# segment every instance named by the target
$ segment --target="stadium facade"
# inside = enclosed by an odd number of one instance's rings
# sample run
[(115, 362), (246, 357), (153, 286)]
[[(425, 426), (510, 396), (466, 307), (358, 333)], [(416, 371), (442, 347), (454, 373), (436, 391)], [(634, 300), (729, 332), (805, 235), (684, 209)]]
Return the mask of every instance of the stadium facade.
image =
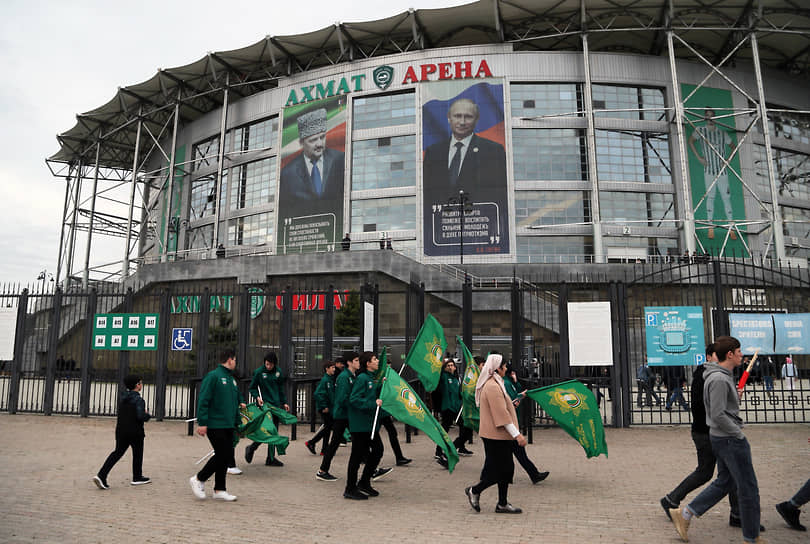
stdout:
[[(339, 24), (304, 35), (266, 38), (241, 50), (213, 53), (187, 66), (161, 70), (145, 83), (121, 88), (109, 103), (78, 117), (77, 126), (58, 136), (62, 148), (47, 160), (53, 174), (67, 181), (57, 278), (62, 283), (125, 278), (157, 263), (167, 272), (174, 262), (236, 256), (339, 251), (350, 244), (351, 251), (389, 246), (421, 263), (509, 264), (668, 261), (686, 253), (759, 258), (774, 264), (806, 267), (810, 251), (810, 98), (808, 94), (810, 11), (796, 2), (775, 0), (716, 3), (677, 0), (619, 1), (484, 0), (455, 8), (410, 11), (379, 21)], [(118, 260), (93, 263), (91, 257), (106, 238), (122, 241)], [(315, 163), (308, 160), (307, 139), (319, 140)], [(454, 142), (466, 136), (459, 158)]]

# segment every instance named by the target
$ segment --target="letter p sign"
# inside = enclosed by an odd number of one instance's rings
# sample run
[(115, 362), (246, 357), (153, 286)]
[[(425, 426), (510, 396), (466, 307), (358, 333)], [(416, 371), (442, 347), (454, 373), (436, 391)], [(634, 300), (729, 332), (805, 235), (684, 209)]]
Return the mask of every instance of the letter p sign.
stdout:
[(646, 325), (649, 326), (654, 327), (658, 325), (657, 320), (658, 315), (654, 313), (650, 313), (645, 315), (646, 321)]

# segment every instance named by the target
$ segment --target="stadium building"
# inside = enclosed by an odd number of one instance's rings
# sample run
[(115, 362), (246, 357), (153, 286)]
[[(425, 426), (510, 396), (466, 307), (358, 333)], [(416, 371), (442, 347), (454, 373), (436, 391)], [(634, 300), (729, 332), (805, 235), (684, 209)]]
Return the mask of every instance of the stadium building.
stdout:
[[(386, 246), (421, 263), (481, 264), (647, 262), (688, 254), (761, 258), (780, 265), (805, 266), (810, 255), (810, 104), (808, 84), (810, 10), (791, 0), (715, 2), (677, 0), (619, 1), (484, 0), (453, 8), (412, 10), (378, 21), (342, 23), (306, 34), (266, 37), (242, 49), (212, 53), (186, 66), (160, 70), (146, 82), (119, 88), (110, 102), (79, 116), (76, 126), (57, 136), (61, 148), (47, 161), (54, 175), (67, 181), (57, 281), (64, 283), (127, 278), (151, 266), (150, 279), (172, 273), (154, 264), (237, 256), (340, 251), (347, 232), (352, 251)], [(110, 263), (91, 260), (112, 240), (120, 242)], [(454, 142), (467, 138), (456, 161)], [(454, 128), (451, 113), (468, 118)], [(314, 171), (307, 154), (319, 157)]]

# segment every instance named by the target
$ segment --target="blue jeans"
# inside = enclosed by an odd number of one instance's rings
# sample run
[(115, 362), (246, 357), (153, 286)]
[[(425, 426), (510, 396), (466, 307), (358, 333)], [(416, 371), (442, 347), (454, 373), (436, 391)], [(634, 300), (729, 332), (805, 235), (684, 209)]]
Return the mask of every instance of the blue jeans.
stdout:
[(695, 515), (700, 516), (711, 508), (736, 486), (739, 500), (739, 507), (743, 536), (746, 542), (754, 542), (759, 535), (760, 519), (760, 505), (758, 485), (752, 463), (750, 446), (746, 438), (741, 439), (726, 437), (711, 437), (712, 448), (717, 460), (717, 478), (697, 496), (694, 500), (689, 503), (688, 507)]
[(800, 489), (790, 500), (791, 503), (798, 508), (799, 508), (810, 501), (810, 479), (808, 479)]

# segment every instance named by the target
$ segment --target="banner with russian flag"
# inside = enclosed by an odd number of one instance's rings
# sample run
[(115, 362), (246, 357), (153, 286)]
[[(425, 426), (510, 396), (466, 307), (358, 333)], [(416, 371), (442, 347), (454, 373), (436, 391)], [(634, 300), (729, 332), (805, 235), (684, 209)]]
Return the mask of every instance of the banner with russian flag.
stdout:
[(462, 263), (464, 257), (509, 253), (508, 191), (505, 146), (504, 109), (504, 86), (500, 79), (471, 82), (467, 80), (438, 81), (424, 85), (422, 96), (423, 159), (422, 180), (424, 249), (427, 256), (459, 256)]
[(279, 175), (278, 202), (276, 206), (277, 224), (277, 249), (278, 253), (333, 250), (336, 243), (342, 238), (346, 133), (346, 96), (338, 96), (285, 108), (283, 115)]

